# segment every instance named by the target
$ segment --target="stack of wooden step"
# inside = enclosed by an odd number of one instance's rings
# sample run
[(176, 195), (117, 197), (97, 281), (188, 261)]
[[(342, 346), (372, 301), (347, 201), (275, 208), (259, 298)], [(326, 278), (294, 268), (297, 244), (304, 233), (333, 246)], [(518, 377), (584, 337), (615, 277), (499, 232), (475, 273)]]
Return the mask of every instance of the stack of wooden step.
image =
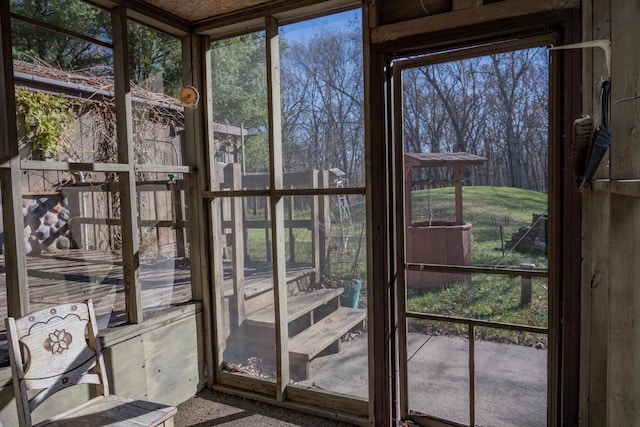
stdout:
[[(299, 380), (307, 379), (309, 375), (310, 362), (319, 355), (327, 354), (340, 351), (341, 337), (351, 330), (357, 327), (364, 328), (365, 310), (340, 306), (340, 297), (343, 292), (342, 287), (334, 289), (320, 289), (289, 296), (287, 300), (287, 309), (289, 332), (289, 340), (288, 345), (290, 370), (292, 378)], [(262, 308), (248, 315), (245, 322), (259, 336), (267, 335), (271, 337), (275, 336), (275, 321), (273, 304)]]

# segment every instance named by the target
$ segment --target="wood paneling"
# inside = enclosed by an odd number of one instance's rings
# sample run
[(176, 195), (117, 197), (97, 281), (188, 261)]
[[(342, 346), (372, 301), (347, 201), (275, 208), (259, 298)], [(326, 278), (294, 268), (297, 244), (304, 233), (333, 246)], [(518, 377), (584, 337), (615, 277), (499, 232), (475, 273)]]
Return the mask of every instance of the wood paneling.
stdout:
[[(640, 276), (640, 264), (636, 261), (640, 255), (640, 198), (624, 195), (612, 194), (610, 214), (610, 243), (609, 332), (607, 425), (640, 425), (640, 370), (637, 365), (640, 358), (640, 288), (637, 281)], [(640, 62), (637, 57), (640, 29), (637, 18), (640, 14), (640, 3), (635, 1), (611, 0), (612, 84), (611, 129), (615, 139), (611, 146), (610, 156), (611, 162), (609, 174), (614, 179), (640, 179), (640, 99), (617, 103), (614, 101), (637, 95), (640, 84)]]
[(108, 373), (113, 393), (128, 397), (149, 400), (172, 405), (177, 405), (195, 394), (204, 384), (202, 352), (194, 349), (201, 347), (203, 329), (201, 314), (196, 314), (149, 331), (127, 340), (121, 342), (103, 350)]

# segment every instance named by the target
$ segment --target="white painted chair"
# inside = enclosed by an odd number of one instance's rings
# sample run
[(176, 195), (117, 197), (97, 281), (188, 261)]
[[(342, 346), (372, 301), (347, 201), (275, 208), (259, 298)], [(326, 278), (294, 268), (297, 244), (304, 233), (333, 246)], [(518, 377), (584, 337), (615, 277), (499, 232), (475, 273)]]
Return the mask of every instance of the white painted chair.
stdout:
[(6, 318), (6, 327), (16, 403), (20, 426), (32, 427), (31, 413), (43, 402), (55, 393), (76, 384), (94, 384), (98, 396), (70, 411), (51, 417), (39, 425), (72, 426), (172, 426), (176, 408), (166, 405), (116, 396), (109, 393), (109, 386), (104, 362), (98, 338), (98, 330), (92, 302), (65, 304), (33, 312), (19, 319)]

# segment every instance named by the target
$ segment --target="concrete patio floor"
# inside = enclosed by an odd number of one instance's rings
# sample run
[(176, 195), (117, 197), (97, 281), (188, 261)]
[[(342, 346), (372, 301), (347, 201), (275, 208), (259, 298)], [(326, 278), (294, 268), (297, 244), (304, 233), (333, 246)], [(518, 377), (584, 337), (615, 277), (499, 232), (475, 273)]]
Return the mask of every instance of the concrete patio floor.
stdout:
[[(547, 350), (530, 347), (477, 340), (475, 344), (475, 373), (476, 425), (486, 427), (533, 427), (546, 426), (547, 373)], [(411, 410), (464, 424), (469, 425), (469, 344), (466, 337), (435, 336), (410, 332), (408, 342), (409, 406)], [(180, 406), (176, 425), (230, 425), (332, 426), (346, 425), (315, 417), (301, 417), (298, 413), (247, 400), (241, 400), (234, 412), (227, 413), (218, 406), (225, 399), (236, 399), (217, 393), (194, 406), (192, 401), (203, 398), (197, 396)], [(296, 384), (364, 398), (368, 397), (366, 335), (362, 335), (353, 341), (346, 344), (339, 353), (318, 358), (314, 363), (310, 379)], [(262, 414), (263, 410), (274, 410), (276, 415)], [(187, 410), (191, 414), (189, 420), (184, 416)], [(203, 415), (198, 418), (198, 410)]]

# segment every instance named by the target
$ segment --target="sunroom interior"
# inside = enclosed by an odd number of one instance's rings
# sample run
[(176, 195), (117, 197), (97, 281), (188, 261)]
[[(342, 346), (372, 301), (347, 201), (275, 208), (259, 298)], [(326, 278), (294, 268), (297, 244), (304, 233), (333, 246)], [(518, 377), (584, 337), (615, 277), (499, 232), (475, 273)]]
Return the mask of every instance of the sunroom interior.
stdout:
[[(633, 54), (638, 51), (640, 4), (630, 0), (250, 0), (227, 2), (218, 0), (11, 0), (0, 2), (1, 69), (0, 104), (0, 317), (15, 317), (60, 304), (93, 300), (111, 391), (115, 394), (177, 406), (206, 388), (357, 425), (490, 426), (640, 425), (640, 369), (640, 292), (635, 285), (640, 186), (640, 64)], [(4, 325), (0, 326), (0, 425), (19, 425)], [(34, 421), (44, 420), (91, 397), (91, 390), (83, 385), (59, 392), (34, 412)]]

